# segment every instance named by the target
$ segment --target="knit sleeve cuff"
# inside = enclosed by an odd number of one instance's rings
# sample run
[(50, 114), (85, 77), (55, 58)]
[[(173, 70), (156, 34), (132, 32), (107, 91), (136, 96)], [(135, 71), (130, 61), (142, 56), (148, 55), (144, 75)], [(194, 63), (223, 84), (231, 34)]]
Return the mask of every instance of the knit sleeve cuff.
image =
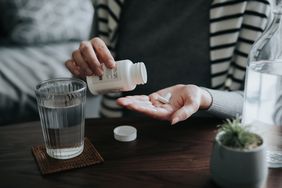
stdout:
[(210, 94), (212, 98), (212, 102), (210, 106), (207, 111), (210, 113), (222, 118), (228, 118), (235, 117), (239, 115), (241, 115), (243, 106), (243, 92), (241, 91), (236, 91), (230, 92), (226, 91), (222, 91), (204, 88)]

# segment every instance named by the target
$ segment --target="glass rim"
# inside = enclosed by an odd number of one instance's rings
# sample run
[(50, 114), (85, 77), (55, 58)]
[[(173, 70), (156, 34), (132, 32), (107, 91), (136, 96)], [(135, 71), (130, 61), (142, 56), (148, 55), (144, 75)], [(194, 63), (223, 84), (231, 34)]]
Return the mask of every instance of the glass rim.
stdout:
[[(35, 93), (40, 95), (44, 95), (47, 93), (40, 91), (40, 88), (48, 83), (60, 81), (73, 81), (82, 85), (82, 87), (78, 89), (73, 91), (69, 91), (68, 93), (72, 94), (82, 92), (80, 91), (86, 90), (87, 86), (85, 82), (85, 81), (82, 80), (77, 78), (69, 77), (63, 77), (59, 78), (53, 78), (41, 81), (37, 84), (36, 83), (35, 89)], [(52, 93), (53, 96), (56, 96), (65, 95), (65, 93)]]

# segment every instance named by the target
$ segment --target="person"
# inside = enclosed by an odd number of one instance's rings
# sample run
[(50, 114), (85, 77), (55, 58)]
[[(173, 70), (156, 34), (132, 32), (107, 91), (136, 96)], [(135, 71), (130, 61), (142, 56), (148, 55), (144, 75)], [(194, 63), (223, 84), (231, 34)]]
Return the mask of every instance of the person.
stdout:
[[(103, 74), (102, 63), (108, 68), (115, 68), (115, 59), (130, 59), (136, 62), (140, 60), (145, 62), (148, 73), (148, 84), (138, 87), (133, 91), (120, 94), (107, 94), (102, 98), (101, 115), (108, 117), (117, 117), (122, 115), (119, 105), (133, 111), (140, 112), (155, 118), (169, 121), (173, 124), (186, 119), (195, 113), (203, 110), (224, 118), (233, 116), (242, 113), (243, 93), (245, 73), (248, 54), (254, 42), (267, 26), (270, 9), (270, 3), (266, 0), (242, 0), (238, 1), (222, 0), (204, 1), (206, 0), (189, 1), (155, 0), (157, 1), (145, 0), (141, 1), (135, 0), (115, 0), (111, 1), (97, 0), (95, 5), (96, 15), (95, 37), (88, 41), (83, 41), (78, 49), (73, 52), (72, 56), (64, 65), (76, 76), (82, 77)], [(159, 96), (165, 95), (171, 93), (170, 102), (165, 104), (158, 100)], [(129, 113), (123, 110), (123, 114)]]

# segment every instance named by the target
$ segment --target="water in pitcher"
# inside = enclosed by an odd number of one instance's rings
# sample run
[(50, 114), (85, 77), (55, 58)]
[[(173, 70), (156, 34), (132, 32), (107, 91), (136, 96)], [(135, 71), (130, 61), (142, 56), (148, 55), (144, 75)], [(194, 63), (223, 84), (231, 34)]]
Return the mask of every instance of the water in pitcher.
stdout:
[(247, 70), (247, 74), (245, 90), (245, 97), (243, 115), (243, 123), (251, 125), (252, 130), (260, 134), (264, 139), (266, 143), (267, 147), (267, 158), (269, 167), (282, 167), (282, 62), (260, 61), (259, 62), (255, 62), (250, 65)]
[(69, 106), (64, 106), (53, 104), (51, 104), (55, 102), (47, 101), (45, 106), (39, 105), (39, 110), (41, 117), (41, 121), (43, 132), (43, 134), (46, 146), (46, 152), (51, 156), (58, 159), (65, 159), (77, 156), (83, 151), (84, 127), (84, 115), (81, 113), (84, 113), (84, 103), (80, 103)]

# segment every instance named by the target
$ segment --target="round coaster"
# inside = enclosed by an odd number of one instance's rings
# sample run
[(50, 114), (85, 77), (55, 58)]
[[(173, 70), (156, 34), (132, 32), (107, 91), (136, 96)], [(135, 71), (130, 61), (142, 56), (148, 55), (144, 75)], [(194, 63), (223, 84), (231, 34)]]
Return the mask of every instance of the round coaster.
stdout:
[(114, 138), (119, 141), (124, 142), (128, 142), (133, 141), (135, 140), (137, 136), (137, 132), (136, 128), (135, 128), (132, 126), (126, 125), (122, 125), (124, 126), (119, 126), (117, 127), (113, 130), (114, 134)]

